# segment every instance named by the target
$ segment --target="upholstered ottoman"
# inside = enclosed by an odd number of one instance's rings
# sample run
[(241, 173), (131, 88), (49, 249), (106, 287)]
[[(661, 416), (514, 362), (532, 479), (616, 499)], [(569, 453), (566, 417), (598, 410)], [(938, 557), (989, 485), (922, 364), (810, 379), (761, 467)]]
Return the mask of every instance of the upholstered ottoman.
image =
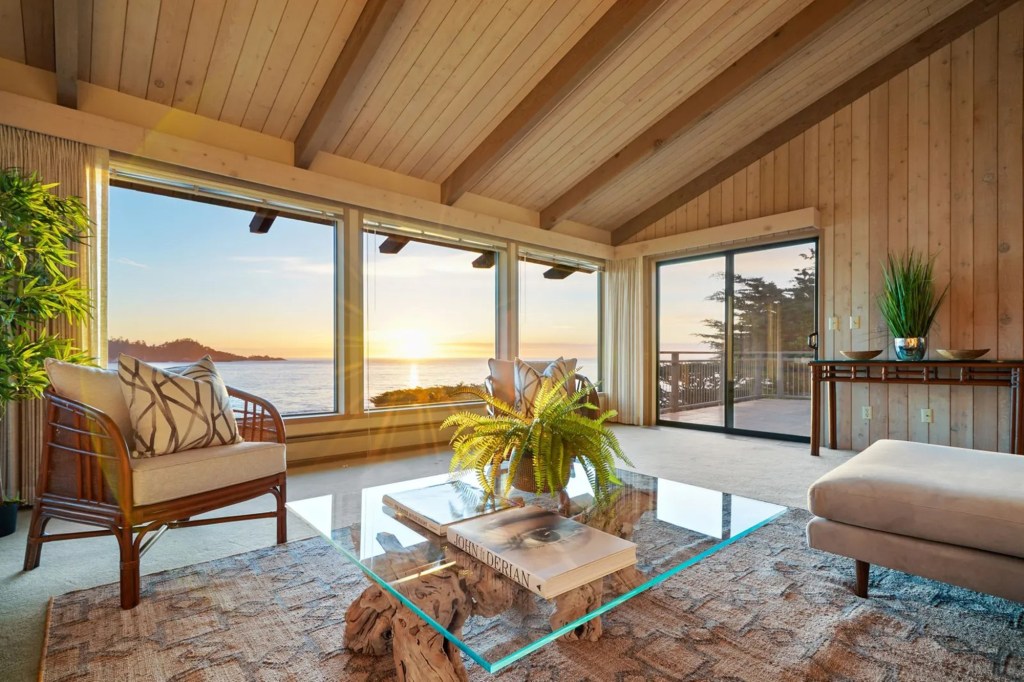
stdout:
[(1024, 456), (882, 439), (815, 482), (809, 489), (809, 509), (815, 516), (807, 526), (807, 540), (811, 547), (856, 559), (857, 595), (866, 598), (869, 566), (875, 564), (1003, 597), (1024, 602)]

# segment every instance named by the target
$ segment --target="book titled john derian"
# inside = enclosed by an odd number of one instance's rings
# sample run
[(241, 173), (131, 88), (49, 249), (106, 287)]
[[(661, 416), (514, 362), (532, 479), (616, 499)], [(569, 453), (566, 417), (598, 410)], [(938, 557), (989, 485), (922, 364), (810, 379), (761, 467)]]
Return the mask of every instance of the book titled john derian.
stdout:
[(437, 535), (445, 535), (449, 525), (512, 507), (512, 503), (502, 498), (488, 498), (481, 489), (456, 481), (447, 482), (418, 489), (393, 493), (384, 496), (382, 502), (407, 518)]
[(526, 506), (505, 510), (500, 513), (452, 525), (446, 530), (449, 543), (546, 599), (552, 598), (636, 563), (636, 544), (535, 506)]

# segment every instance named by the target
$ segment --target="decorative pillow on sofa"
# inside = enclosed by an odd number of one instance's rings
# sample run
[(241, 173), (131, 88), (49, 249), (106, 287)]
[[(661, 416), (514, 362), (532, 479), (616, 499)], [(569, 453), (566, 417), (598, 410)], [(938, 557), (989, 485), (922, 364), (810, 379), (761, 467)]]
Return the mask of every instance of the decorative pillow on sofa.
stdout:
[(159, 368), (122, 353), (118, 360), (118, 373), (124, 398), (127, 403), (135, 435), (132, 457), (152, 457), (186, 450), (241, 442), (227, 390), (209, 356), (177, 373)]

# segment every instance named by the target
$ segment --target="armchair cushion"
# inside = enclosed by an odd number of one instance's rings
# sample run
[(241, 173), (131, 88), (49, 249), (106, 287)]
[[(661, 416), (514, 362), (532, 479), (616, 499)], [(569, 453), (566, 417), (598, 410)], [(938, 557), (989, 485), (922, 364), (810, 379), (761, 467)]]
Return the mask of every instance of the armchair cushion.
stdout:
[(133, 457), (153, 457), (192, 449), (237, 443), (241, 441), (227, 390), (209, 356), (177, 373), (164, 370), (122, 353), (118, 361), (118, 372), (121, 382), (121, 388), (130, 415), (134, 433)]
[(488, 389), (494, 397), (498, 398), (510, 405), (515, 405), (515, 381), (514, 362), (492, 358), (488, 362), (490, 373)]
[(176, 499), (249, 481), (283, 472), (286, 468), (286, 448), (284, 444), (269, 442), (243, 442), (234, 444), (188, 450), (158, 457), (131, 459), (134, 505), (141, 506)]
[(63, 397), (91, 406), (101, 411), (114, 421), (129, 447), (132, 443), (132, 424), (127, 405), (121, 390), (121, 383), (116, 372), (108, 370), (65, 362), (48, 357), (44, 362), (46, 371), (54, 390)]

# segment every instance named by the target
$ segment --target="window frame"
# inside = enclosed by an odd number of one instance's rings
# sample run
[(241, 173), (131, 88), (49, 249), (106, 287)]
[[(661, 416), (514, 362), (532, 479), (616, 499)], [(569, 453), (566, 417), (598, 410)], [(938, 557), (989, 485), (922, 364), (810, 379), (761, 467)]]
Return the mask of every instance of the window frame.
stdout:
[[(503, 283), (507, 278), (506, 268), (510, 250), (514, 251), (514, 243), (442, 226), (430, 225), (417, 221), (371, 212), (362, 215), (359, 244), (361, 260), (367, 252), (366, 235), (380, 235), (397, 236), (425, 244), (476, 253), (483, 251), (495, 253), (495, 262), (493, 266), (494, 288), (494, 320), (495, 328), (494, 343), (491, 349), (493, 357), (501, 357), (501, 349), (505, 341), (503, 337), (502, 310)], [(433, 403), (423, 403), (378, 407), (370, 406), (370, 397), (365, 394), (366, 375), (369, 365), (368, 346), (365, 339), (367, 324), (365, 305), (363, 305), (364, 338), (363, 343), (363, 404), (365, 413), (377, 414), (393, 410), (404, 410), (459, 406), (470, 406), (482, 404), (479, 400)], [(479, 379), (482, 383), (486, 375), (482, 375)], [(365, 271), (360, 273), (365, 281)], [(366, 300), (364, 290), (362, 302)]]
[(554, 250), (523, 246), (518, 249), (519, 256), (514, 267), (517, 285), (516, 308), (517, 334), (515, 348), (517, 357), (521, 350), (519, 331), (521, 319), (521, 304), (518, 293), (521, 289), (520, 262), (529, 262), (537, 264), (555, 266), (560, 265), (588, 271), (596, 276), (595, 284), (597, 289), (595, 300), (597, 329), (596, 348), (596, 364), (594, 376), (587, 376), (595, 385), (600, 386), (604, 377), (604, 352), (605, 342), (604, 325), (605, 264), (597, 260), (558, 252)]
[[(287, 419), (317, 418), (344, 415), (344, 391), (339, 370), (342, 359), (340, 352), (341, 324), (339, 313), (341, 297), (341, 273), (338, 256), (343, 239), (344, 220), (340, 211), (324, 204), (277, 195), (270, 195), (246, 188), (191, 178), (175, 173), (136, 165), (130, 162), (111, 158), (108, 183), (109, 187), (123, 189), (165, 197), (245, 211), (264, 209), (274, 210), (281, 217), (330, 227), (332, 234), (332, 378), (332, 408), (329, 412), (315, 410), (282, 414)], [(108, 262), (103, 262), (102, 286), (106, 300), (107, 274)], [(109, 336), (106, 331), (109, 311), (106, 305), (102, 311), (104, 334)], [(105, 343), (101, 349), (100, 362), (104, 365), (109, 364)], [(105, 260), (108, 256), (109, 234), (103, 247)]]
[[(334, 272), (334, 411), (286, 415), (286, 422), (319, 421), (340, 418), (354, 418), (391, 411), (434, 411), (455, 405), (472, 406), (480, 403), (438, 403), (365, 409), (364, 377), (366, 353), (363, 325), (365, 319), (362, 263), (366, 217), (387, 220), (422, 231), (425, 237), (441, 237), (440, 246), (451, 246), (450, 240), (461, 239), (470, 244), (485, 246), (496, 253), (495, 274), (495, 358), (511, 359), (519, 355), (519, 252), (540, 253), (564, 263), (587, 264), (597, 275), (598, 296), (597, 383), (604, 375), (605, 322), (604, 311), (606, 262), (602, 259), (573, 254), (509, 237), (499, 237), (471, 230), (360, 207), (356, 205), (285, 190), (273, 190), (254, 183), (225, 179), (213, 174), (140, 159), (119, 153), (111, 153), (108, 184), (245, 210), (272, 209), (287, 217), (331, 224), (334, 230), (333, 268)], [(350, 371), (346, 364), (352, 360), (346, 329), (356, 330), (363, 364), (358, 372)], [(100, 281), (105, 290), (107, 264), (104, 259)], [(106, 326), (106, 309), (98, 312)], [(359, 306), (353, 317), (352, 304)]]

